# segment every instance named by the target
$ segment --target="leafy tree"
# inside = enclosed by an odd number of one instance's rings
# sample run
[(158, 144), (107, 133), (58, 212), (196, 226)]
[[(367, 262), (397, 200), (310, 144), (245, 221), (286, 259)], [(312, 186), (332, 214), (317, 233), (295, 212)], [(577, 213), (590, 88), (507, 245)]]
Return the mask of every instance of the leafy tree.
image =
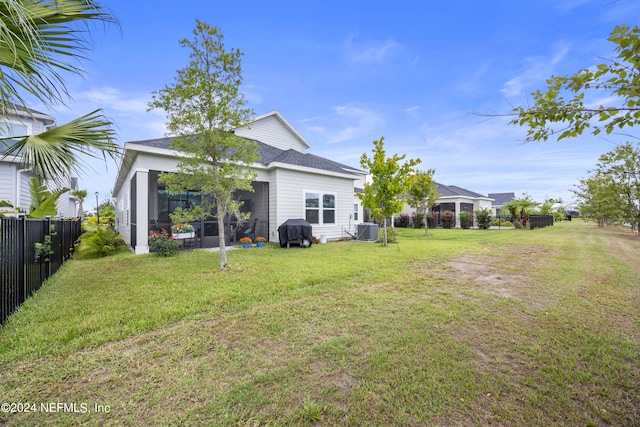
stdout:
[[(116, 23), (116, 19), (92, 0), (7, 0), (0, 2), (0, 100), (0, 116), (12, 115), (18, 107), (30, 111), (21, 93), (24, 91), (49, 106), (58, 103), (64, 103), (69, 97), (62, 73), (82, 74), (82, 70), (73, 63), (82, 58), (90, 43), (82, 37), (88, 32), (81, 27), (93, 21)], [(20, 156), (25, 166), (30, 168), (43, 179), (60, 179), (71, 171), (80, 169), (82, 165), (80, 155), (118, 159), (119, 147), (115, 140), (115, 134), (111, 127), (112, 123), (101, 114), (101, 110), (96, 110), (70, 122), (36, 135), (10, 137), (18, 141), (8, 146), (3, 157)]]
[[(418, 171), (407, 178), (407, 200), (409, 205), (417, 210), (422, 212), (427, 218), (429, 208), (435, 205), (437, 200), (442, 195), (437, 192), (437, 185), (433, 179), (433, 176), (435, 172), (432, 168), (426, 171)], [(428, 221), (425, 219), (425, 236), (428, 236)]]
[(406, 154), (401, 156), (395, 154), (388, 158), (384, 149), (384, 136), (379, 140), (375, 140), (372, 159), (365, 152), (361, 157), (361, 166), (371, 174), (372, 182), (365, 184), (363, 192), (357, 195), (362, 200), (363, 206), (369, 209), (376, 220), (383, 222), (383, 241), (385, 248), (388, 242), (387, 231), (387, 218), (402, 211), (407, 190), (406, 182), (409, 176), (414, 173), (414, 166), (420, 163), (421, 159), (410, 159), (405, 161)]
[(253, 112), (246, 104), (244, 96), (239, 90), (242, 81), (241, 64), (242, 53), (238, 49), (226, 50), (220, 30), (196, 19), (193, 40), (183, 39), (180, 45), (191, 50), (189, 66), (178, 71), (174, 83), (153, 94), (153, 101), (149, 104), (150, 108), (161, 108), (167, 113), (169, 134), (174, 137), (172, 147), (185, 153), (179, 161), (177, 174), (161, 174), (161, 180), (165, 182), (169, 191), (180, 192), (186, 189), (202, 192), (202, 217), (217, 216), (220, 244), (220, 268), (227, 266), (224, 220), (225, 216), (232, 213), (241, 218), (240, 203), (233, 194), (238, 190), (253, 191), (252, 184), (256, 174), (248, 167), (258, 159), (256, 143), (234, 135), (233, 129), (248, 123)]
[(592, 176), (580, 180), (574, 193), (581, 201), (579, 208), (582, 216), (597, 221), (598, 227), (603, 227), (608, 224), (620, 221), (622, 217), (622, 212), (620, 204), (619, 204), (616, 185), (611, 176), (595, 172)]
[[(611, 60), (588, 69), (582, 69), (570, 77), (554, 76), (547, 80), (548, 87), (544, 93), (538, 90), (532, 94), (535, 104), (530, 107), (519, 107), (513, 110), (518, 116), (510, 122), (522, 126), (528, 126), (527, 141), (547, 140), (551, 136), (557, 136), (557, 140), (580, 135), (587, 129), (595, 136), (604, 131), (609, 134), (617, 129), (630, 128), (640, 124), (640, 31), (638, 26), (631, 28), (625, 25), (615, 27), (608, 40), (615, 44), (615, 57)], [(589, 105), (594, 101), (591, 97), (585, 98), (591, 94), (601, 96), (606, 94), (609, 100), (612, 95), (618, 104), (614, 106), (600, 106), (593, 108)], [(564, 127), (554, 128), (553, 124), (560, 124)]]
[(640, 148), (627, 142), (611, 151), (600, 156), (596, 169), (591, 177), (585, 180), (581, 180), (576, 193), (583, 201), (582, 206), (582, 212), (595, 216), (601, 226), (605, 219), (618, 219), (630, 225), (634, 234), (637, 234), (640, 226)]

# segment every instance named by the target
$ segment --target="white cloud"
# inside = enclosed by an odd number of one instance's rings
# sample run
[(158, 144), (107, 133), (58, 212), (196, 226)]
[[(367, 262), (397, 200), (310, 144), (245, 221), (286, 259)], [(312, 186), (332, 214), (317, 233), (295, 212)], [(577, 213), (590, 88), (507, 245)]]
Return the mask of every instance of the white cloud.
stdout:
[(345, 48), (348, 61), (354, 63), (373, 64), (386, 61), (398, 54), (403, 49), (403, 45), (394, 41), (393, 39), (388, 39), (383, 42), (356, 42), (352, 35), (347, 41)]
[(566, 56), (570, 49), (565, 45), (559, 44), (555, 46), (555, 51), (550, 58), (544, 57), (530, 57), (525, 59), (524, 70), (519, 76), (514, 77), (505, 83), (501, 91), (506, 98), (518, 97), (530, 92), (535, 88), (540, 87), (547, 78), (553, 74), (554, 67), (560, 63)]
[(319, 135), (323, 142), (332, 144), (354, 140), (365, 136), (373, 130), (379, 128), (384, 125), (385, 121), (382, 115), (370, 108), (354, 103), (344, 105), (331, 107), (332, 112), (319, 117), (316, 117), (303, 120), (303, 122), (308, 124), (305, 128), (307, 132)]
[(88, 113), (97, 109), (102, 109), (105, 116), (114, 123), (114, 127), (121, 142), (155, 138), (164, 136), (166, 132), (164, 111), (158, 110), (147, 111), (148, 103), (151, 99), (151, 93), (126, 92), (112, 87), (93, 87), (86, 90), (75, 92), (73, 102), (66, 108), (61, 109), (53, 114), (59, 123), (64, 123)]
[(464, 93), (472, 93), (484, 90), (484, 86), (481, 81), (481, 78), (485, 75), (492, 65), (492, 61), (486, 61), (478, 67), (475, 71), (471, 76), (467, 76), (464, 82), (458, 85), (457, 90), (458, 90)]
[(419, 111), (421, 107), (419, 106), (411, 106), (413, 107), (406, 108), (405, 107), (404, 112), (410, 117), (417, 120), (418, 119), (420, 119), (420, 116)]

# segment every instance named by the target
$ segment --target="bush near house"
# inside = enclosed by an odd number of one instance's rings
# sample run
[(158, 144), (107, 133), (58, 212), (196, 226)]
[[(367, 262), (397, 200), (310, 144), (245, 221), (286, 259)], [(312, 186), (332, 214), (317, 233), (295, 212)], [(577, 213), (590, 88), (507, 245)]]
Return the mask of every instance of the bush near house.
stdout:
[(85, 232), (79, 239), (78, 253), (80, 258), (96, 258), (103, 257), (116, 252), (119, 248), (124, 246), (123, 236), (115, 232), (112, 228), (100, 226), (93, 231)]
[(421, 213), (414, 212), (413, 214), (412, 212), (412, 217), (413, 227), (416, 228), (420, 229), (424, 228), (424, 225), (425, 215)]
[(433, 211), (431, 212), (430, 212), (428, 220), (429, 222), (429, 228), (436, 228), (438, 224), (438, 213), (437, 211)]
[(163, 257), (168, 257), (175, 256), (182, 243), (173, 236), (170, 236), (166, 229), (162, 228), (160, 231), (152, 231), (149, 235), (148, 239), (149, 243), (149, 251)]
[(411, 220), (410, 216), (407, 214), (400, 214), (394, 217), (394, 225), (395, 227), (408, 228), (410, 224)]
[(460, 220), (461, 228), (465, 229), (469, 229), (473, 223), (473, 214), (471, 214), (463, 210), (460, 214)]
[(478, 228), (483, 229), (487, 229), (491, 226), (492, 220), (492, 215), (490, 210), (486, 209), (483, 209), (479, 210), (475, 210), (474, 212), (476, 216), (476, 220), (477, 222)]
[(440, 219), (441, 224), (443, 228), (448, 229), (450, 229), (454, 227), (455, 223), (455, 216), (454, 212), (448, 210), (444, 210), (446, 211), (441, 212)]

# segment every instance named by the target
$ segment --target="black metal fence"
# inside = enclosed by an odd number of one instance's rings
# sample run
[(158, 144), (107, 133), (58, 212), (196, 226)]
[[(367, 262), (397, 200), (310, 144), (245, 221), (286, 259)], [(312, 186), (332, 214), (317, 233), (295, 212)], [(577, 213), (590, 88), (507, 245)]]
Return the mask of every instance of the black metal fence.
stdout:
[(62, 263), (70, 258), (75, 243), (81, 234), (81, 221), (77, 219), (54, 220), (48, 219), (43, 220), (20, 218), (0, 218), (0, 323), (4, 325), (6, 318), (15, 310), (34, 292), (39, 289), (43, 282), (58, 270)]
[(533, 230), (537, 228), (543, 228), (548, 226), (552, 226), (554, 223), (554, 215), (531, 215), (529, 218), (530, 229)]

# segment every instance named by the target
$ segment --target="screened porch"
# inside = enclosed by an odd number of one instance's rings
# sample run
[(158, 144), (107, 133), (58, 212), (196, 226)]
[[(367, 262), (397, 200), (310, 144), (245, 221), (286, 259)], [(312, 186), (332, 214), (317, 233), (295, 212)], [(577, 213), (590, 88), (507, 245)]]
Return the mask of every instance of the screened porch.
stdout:
[[(242, 201), (241, 212), (249, 215), (248, 220), (241, 220), (234, 215), (227, 215), (224, 220), (225, 241), (227, 246), (237, 244), (240, 238), (247, 236), (254, 240), (258, 235), (268, 239), (269, 227), (269, 183), (255, 180), (252, 184), (254, 191), (239, 191), (235, 193), (237, 200)], [(185, 191), (179, 194), (169, 193), (163, 183), (158, 182), (158, 171), (149, 171), (149, 231), (158, 231), (163, 228), (170, 233), (171, 225), (169, 214), (174, 212), (176, 208), (188, 209), (200, 204), (202, 195), (196, 191)], [(210, 248), (219, 247), (219, 226), (214, 210), (211, 217), (201, 221), (191, 222), (195, 229), (195, 238), (185, 241), (185, 247)]]

